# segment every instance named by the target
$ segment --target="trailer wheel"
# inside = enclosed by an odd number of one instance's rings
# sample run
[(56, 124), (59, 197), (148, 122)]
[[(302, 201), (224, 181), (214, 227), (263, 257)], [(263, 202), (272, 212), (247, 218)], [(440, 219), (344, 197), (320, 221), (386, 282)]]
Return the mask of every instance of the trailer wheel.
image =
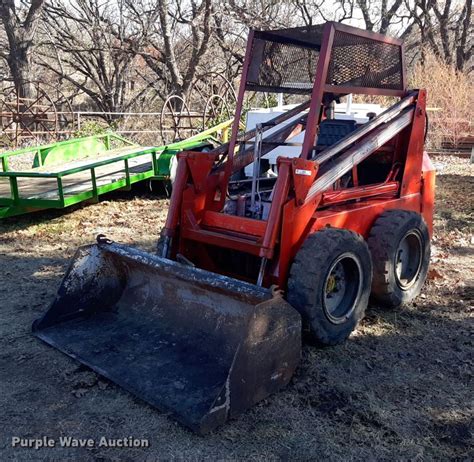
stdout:
[(380, 215), (373, 226), (368, 239), (368, 243), (372, 258), (374, 269), (372, 285), (372, 299), (386, 307), (394, 308), (409, 302), (419, 295), (427, 275), (430, 257), (430, 239), (427, 227), (423, 218), (419, 213), (403, 210), (389, 210)]
[(360, 235), (346, 229), (326, 228), (307, 237), (297, 254), (292, 265), (288, 282), (288, 302), (299, 311), (312, 337), (317, 343), (325, 345), (334, 345), (342, 342), (350, 335), (364, 315), (370, 293), (372, 271), (370, 254), (366, 243)]

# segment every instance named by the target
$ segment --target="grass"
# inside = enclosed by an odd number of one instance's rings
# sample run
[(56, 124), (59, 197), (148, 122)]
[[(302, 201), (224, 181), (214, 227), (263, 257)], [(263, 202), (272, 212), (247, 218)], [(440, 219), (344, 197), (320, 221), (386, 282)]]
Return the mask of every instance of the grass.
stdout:
[[(65, 213), (48, 212), (0, 221), (0, 319), (0, 391), (2, 411), (0, 422), (0, 444), (3, 449), (2, 459), (31, 460), (177, 460), (467, 460), (471, 458), (474, 407), (472, 397), (474, 342), (472, 331), (474, 272), (472, 266), (473, 246), (473, 166), (466, 161), (454, 158), (436, 158), (439, 169), (431, 275), (420, 297), (407, 307), (389, 311), (371, 306), (361, 325), (346, 343), (337, 347), (320, 349), (305, 344), (301, 364), (288, 387), (270, 397), (217, 431), (205, 437), (196, 436), (166, 416), (54, 350), (40, 343), (30, 335), (30, 323), (43, 313), (54, 296), (69, 259), (79, 245), (91, 243), (99, 231), (118, 241), (152, 251), (166, 215), (168, 200), (139, 191), (132, 195), (113, 195), (95, 205), (72, 208)], [(150, 439), (149, 449), (115, 449), (111, 448), (15, 450), (10, 447), (11, 436), (40, 436), (44, 434), (94, 438), (131, 436)]]

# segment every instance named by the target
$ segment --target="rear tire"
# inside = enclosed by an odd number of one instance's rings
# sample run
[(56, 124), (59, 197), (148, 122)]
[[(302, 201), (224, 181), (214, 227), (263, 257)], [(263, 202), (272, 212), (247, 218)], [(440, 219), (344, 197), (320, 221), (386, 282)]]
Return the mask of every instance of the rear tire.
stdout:
[(374, 270), (372, 285), (372, 299), (385, 307), (394, 308), (410, 302), (419, 294), (426, 279), (430, 258), (430, 239), (427, 227), (422, 216), (418, 213), (404, 210), (387, 210), (378, 218), (372, 228), (368, 239), (368, 243), (372, 258)]
[(326, 228), (307, 237), (297, 254), (292, 265), (288, 282), (288, 302), (299, 311), (313, 338), (317, 343), (325, 345), (335, 345), (347, 339), (364, 315), (370, 293), (372, 271), (370, 254), (366, 243), (360, 235), (346, 229)]

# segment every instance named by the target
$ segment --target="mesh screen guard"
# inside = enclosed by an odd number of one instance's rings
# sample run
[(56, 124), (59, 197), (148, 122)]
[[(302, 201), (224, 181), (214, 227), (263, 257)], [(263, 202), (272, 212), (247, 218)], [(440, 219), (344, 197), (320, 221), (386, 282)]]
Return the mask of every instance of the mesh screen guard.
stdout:
[(277, 92), (301, 94), (311, 93), (315, 76), (319, 54), (319, 50), (288, 41), (285, 43), (256, 36), (253, 41), (251, 52), (251, 60), (247, 77), (246, 90)]
[(403, 90), (403, 73), (401, 47), (395, 44), (380, 41), (358, 35), (336, 30), (333, 43), (330, 63), (328, 69), (326, 83), (338, 86), (348, 86), (397, 90)]
[[(250, 53), (250, 61), (246, 81), (246, 90), (300, 94), (310, 94), (314, 84), (322, 40), (324, 25), (314, 26), (264, 32), (255, 31)], [(327, 73), (326, 84), (342, 87), (356, 87), (403, 91), (404, 87), (402, 47), (400, 42), (394, 41), (375, 34), (369, 35), (355, 28), (334, 24), (334, 38)]]

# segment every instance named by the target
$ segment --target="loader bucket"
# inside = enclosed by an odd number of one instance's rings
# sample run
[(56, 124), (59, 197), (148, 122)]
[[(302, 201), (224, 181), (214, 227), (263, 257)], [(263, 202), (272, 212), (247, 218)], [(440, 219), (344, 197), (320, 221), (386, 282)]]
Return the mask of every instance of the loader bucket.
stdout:
[(213, 429), (288, 383), (299, 361), (301, 346), (301, 322), (299, 314), (279, 295), (269, 290), (109, 242), (79, 248), (49, 310), (33, 324), (34, 335), (91, 368), (156, 407), (170, 414), (196, 432), (204, 433)]

